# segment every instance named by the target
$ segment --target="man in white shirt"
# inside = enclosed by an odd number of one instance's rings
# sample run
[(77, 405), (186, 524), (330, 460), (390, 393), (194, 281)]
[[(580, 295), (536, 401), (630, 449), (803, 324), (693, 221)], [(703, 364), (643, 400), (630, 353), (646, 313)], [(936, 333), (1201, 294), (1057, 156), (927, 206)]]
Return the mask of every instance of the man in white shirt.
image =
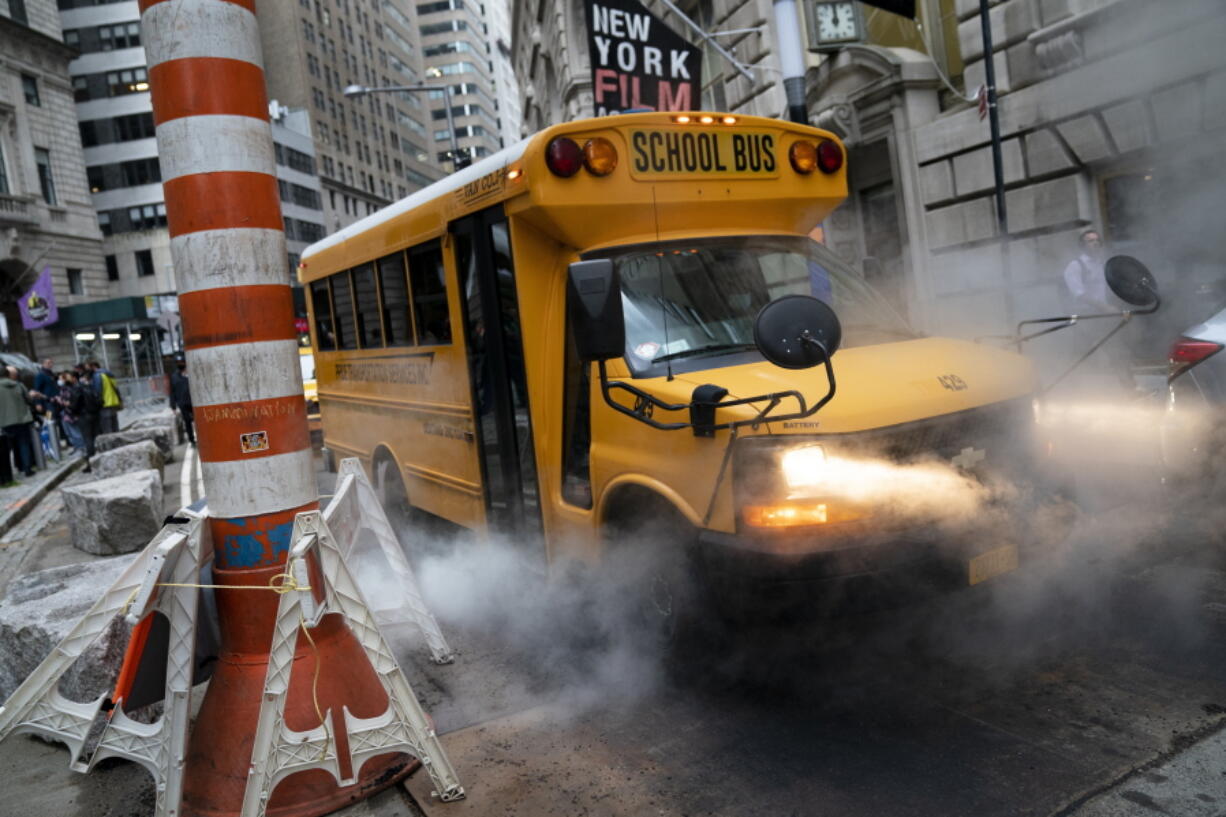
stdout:
[(1094, 229), (1087, 229), (1079, 235), (1082, 252), (1064, 269), (1064, 278), (1072, 300), (1072, 310), (1081, 314), (1086, 314), (1118, 311), (1109, 293), (1104, 273), (1104, 267), (1106, 256), (1104, 243), (1099, 232)]

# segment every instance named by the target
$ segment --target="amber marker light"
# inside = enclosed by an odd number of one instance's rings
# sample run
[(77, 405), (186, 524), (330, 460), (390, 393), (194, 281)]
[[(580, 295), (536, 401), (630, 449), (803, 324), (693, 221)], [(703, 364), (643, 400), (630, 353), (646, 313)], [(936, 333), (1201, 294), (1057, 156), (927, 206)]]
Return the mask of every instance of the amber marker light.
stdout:
[(777, 505), (749, 506), (744, 509), (744, 517), (746, 524), (757, 527), (776, 528), (826, 524), (828, 520), (827, 503), (797, 504), (789, 503)]
[(687, 124), (691, 121), (691, 117), (687, 115), (679, 115), (674, 117), (673, 121), (679, 124)]
[(735, 116), (728, 115), (721, 118), (721, 123), (725, 125), (735, 125), (738, 121)]
[(806, 141), (798, 141), (793, 143), (789, 149), (789, 158), (791, 165), (797, 173), (808, 175), (818, 168), (818, 148), (814, 143)]
[(715, 118), (709, 115), (705, 115), (700, 117), (699, 121), (701, 124), (708, 125), (715, 123)]
[(585, 167), (592, 174), (599, 177), (607, 176), (615, 170), (618, 162), (618, 156), (615, 146), (608, 140), (601, 137), (595, 137), (586, 142), (583, 149)]
[(513, 167), (507, 171), (507, 179), (510, 181), (515, 181), (519, 179), (523, 176), (523, 172), (521, 168), (517, 167)]

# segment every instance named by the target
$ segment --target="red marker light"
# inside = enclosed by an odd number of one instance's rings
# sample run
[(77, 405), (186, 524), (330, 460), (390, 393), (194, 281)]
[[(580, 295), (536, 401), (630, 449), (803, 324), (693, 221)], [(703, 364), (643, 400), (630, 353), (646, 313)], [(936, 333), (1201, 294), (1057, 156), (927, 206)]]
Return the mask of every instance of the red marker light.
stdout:
[(577, 142), (565, 137), (558, 137), (551, 141), (546, 150), (546, 163), (551, 172), (560, 177), (568, 178), (576, 174), (584, 164), (584, 154)]
[(824, 140), (817, 145), (817, 153), (818, 166), (821, 171), (828, 174), (836, 173), (842, 168), (844, 159), (842, 150), (836, 142), (829, 140)]
[(1182, 337), (1175, 341), (1169, 353), (1169, 364), (1168, 381), (1172, 380), (1189, 369), (1221, 350), (1223, 346), (1217, 343)]

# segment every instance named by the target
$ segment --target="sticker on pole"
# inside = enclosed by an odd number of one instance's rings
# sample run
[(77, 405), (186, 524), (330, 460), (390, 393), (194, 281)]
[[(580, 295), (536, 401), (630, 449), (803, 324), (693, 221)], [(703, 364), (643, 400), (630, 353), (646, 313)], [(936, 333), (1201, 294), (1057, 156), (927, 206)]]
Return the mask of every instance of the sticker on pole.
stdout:
[(264, 431), (258, 431), (256, 432), (244, 433), (240, 435), (241, 452), (244, 454), (256, 453), (269, 450), (268, 432)]

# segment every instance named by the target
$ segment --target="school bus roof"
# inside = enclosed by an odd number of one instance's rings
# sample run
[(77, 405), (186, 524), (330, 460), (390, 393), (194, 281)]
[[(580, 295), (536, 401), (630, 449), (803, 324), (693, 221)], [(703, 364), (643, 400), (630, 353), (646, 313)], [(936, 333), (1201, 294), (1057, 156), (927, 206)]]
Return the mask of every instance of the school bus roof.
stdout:
[[(304, 262), (317, 255), (373, 228), (393, 220), (447, 193), (462, 189), (467, 185), (503, 168), (520, 158), (533, 137), (529, 137), (442, 179), (316, 242), (305, 249), (302, 256)], [(303, 281), (312, 279), (308, 267), (299, 275)]]
[[(846, 169), (826, 177), (816, 172), (806, 185), (797, 185), (791, 177), (784, 186), (773, 180), (749, 180), (742, 189), (753, 189), (738, 200), (713, 187), (703, 201), (695, 200), (689, 185), (657, 194), (652, 188), (662, 185), (623, 185), (615, 190), (572, 184), (545, 171), (542, 146), (557, 136), (570, 135), (580, 140), (595, 132), (629, 134), (637, 129), (679, 129), (678, 116), (688, 116), (695, 124), (701, 116), (723, 117), (718, 114), (654, 113), (619, 115), (568, 122), (549, 127), (364, 218), (306, 248), (298, 277), (304, 283), (444, 232), (447, 221), (475, 209), (527, 193), (531, 195), (517, 199), (515, 210), (574, 247), (590, 247), (625, 238), (640, 238), (659, 229), (659, 216), (676, 216), (674, 223), (704, 219), (709, 230), (734, 231), (742, 220), (765, 232), (807, 231), (846, 197)], [(827, 132), (786, 121), (738, 115), (727, 132), (770, 132), (791, 138), (837, 139)], [(507, 172), (517, 166), (525, 173), (515, 185), (506, 183)], [(778, 161), (787, 167), (785, 143), (778, 143)], [(745, 221), (745, 207), (753, 208), (754, 217)], [(582, 219), (572, 217), (577, 208), (588, 216)], [(626, 165), (630, 164), (630, 145), (626, 142)]]

